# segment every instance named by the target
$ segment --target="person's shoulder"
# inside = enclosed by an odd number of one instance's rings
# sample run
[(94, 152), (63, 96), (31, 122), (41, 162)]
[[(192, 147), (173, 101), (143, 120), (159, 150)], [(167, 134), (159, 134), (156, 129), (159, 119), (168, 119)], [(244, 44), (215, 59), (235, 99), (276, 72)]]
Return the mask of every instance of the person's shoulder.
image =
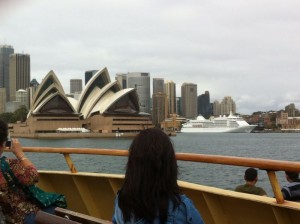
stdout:
[(261, 187), (256, 187), (257, 190), (259, 195), (263, 195), (261, 196), (267, 195), (266, 191)]
[(245, 188), (245, 184), (241, 184), (243, 185), (238, 185), (235, 189), (235, 191), (238, 191), (244, 188)]
[[(193, 202), (189, 197), (184, 194), (183, 193), (180, 197), (182, 202), (180, 207), (184, 206), (184, 212), (182, 211), (179, 214), (178, 212), (175, 218), (176, 220), (175, 224), (176, 223), (183, 223), (179, 221), (181, 220), (186, 220), (191, 224), (197, 223), (198, 224), (202, 224), (203, 222), (203, 221), (199, 212), (196, 208)], [(179, 210), (182, 210), (182, 209), (179, 208)]]

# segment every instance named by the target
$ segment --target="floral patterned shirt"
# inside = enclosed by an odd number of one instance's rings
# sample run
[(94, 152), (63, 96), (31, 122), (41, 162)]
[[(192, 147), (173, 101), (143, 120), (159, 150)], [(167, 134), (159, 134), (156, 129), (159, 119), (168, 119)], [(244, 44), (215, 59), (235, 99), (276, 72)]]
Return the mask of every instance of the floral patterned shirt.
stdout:
[[(0, 202), (2, 209), (4, 215), (7, 223), (22, 224), (24, 219), (27, 214), (33, 213), (37, 213), (39, 207), (35, 204), (28, 200), (22, 190), (16, 192), (12, 189), (9, 188), (4, 176), (0, 169)], [(11, 169), (20, 182), (25, 185), (30, 185), (34, 184), (38, 182), (38, 174), (37, 170), (34, 166), (30, 166), (24, 167), (19, 160), (15, 159), (11, 159), (7, 158), (6, 160), (9, 164)]]

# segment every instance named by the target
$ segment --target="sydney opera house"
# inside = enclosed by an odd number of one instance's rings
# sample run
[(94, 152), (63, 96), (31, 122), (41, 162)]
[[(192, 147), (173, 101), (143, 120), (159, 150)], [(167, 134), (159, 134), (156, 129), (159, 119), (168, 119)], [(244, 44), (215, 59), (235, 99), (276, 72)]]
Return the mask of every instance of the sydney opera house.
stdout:
[(92, 133), (133, 133), (152, 126), (151, 118), (149, 114), (141, 113), (139, 109), (139, 101), (136, 89), (132, 88), (122, 89), (117, 81), (111, 81), (107, 70), (106, 68), (99, 70), (89, 81), (84, 88), (77, 100), (66, 95), (60, 82), (54, 72), (50, 71), (43, 80), (36, 91), (32, 101), (30, 110), (28, 114), (26, 122), (19, 124), (13, 125), (11, 132), (15, 134), (55, 133), (59, 130), (87, 130)]

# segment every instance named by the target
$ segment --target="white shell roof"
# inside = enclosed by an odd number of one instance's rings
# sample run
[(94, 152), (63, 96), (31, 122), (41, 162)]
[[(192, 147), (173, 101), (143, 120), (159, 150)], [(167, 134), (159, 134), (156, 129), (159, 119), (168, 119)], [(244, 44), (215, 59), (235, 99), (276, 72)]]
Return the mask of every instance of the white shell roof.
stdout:
[(125, 89), (118, 91), (120, 92), (115, 93), (111, 92), (112, 91), (107, 92), (99, 101), (95, 106), (89, 115), (97, 111), (99, 111), (101, 115), (102, 114), (106, 112), (109, 108), (112, 105), (118, 100), (125, 95), (135, 90), (134, 88), (127, 88), (129, 89)]

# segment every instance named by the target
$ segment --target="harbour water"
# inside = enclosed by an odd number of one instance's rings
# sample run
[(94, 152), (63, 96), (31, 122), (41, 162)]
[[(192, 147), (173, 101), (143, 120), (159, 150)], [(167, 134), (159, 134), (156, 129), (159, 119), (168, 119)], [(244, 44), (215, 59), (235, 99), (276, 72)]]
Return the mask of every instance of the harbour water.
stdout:
[[(241, 133), (215, 133), (207, 134), (203, 133), (199, 134), (195, 133), (178, 133), (177, 136), (171, 137), (175, 148), (176, 152), (182, 152), (206, 154), (224, 155), (246, 157), (294, 161), (299, 161), (300, 147), (300, 133)], [(179, 161), (179, 179), (195, 183), (227, 189), (234, 189), (236, 185), (244, 183), (243, 177), (245, 168), (241, 167), (226, 166), (189, 162), (183, 162)], [(97, 139), (93, 138), (71, 139), (28, 139), (22, 138), (19, 139), (24, 146), (47, 146), (56, 147), (89, 148), (128, 149), (132, 140), (131, 138), (105, 138)], [(85, 171), (124, 174), (126, 163), (126, 158), (120, 157), (83, 155), (71, 155), (76, 167), (80, 171)], [(62, 155), (27, 153), (28, 157), (34, 162), (38, 169), (45, 170), (69, 170)], [(261, 186), (267, 191), (268, 195), (272, 197), (273, 195), (266, 171), (260, 170), (257, 186)], [(276, 172), (279, 180), (282, 187), (286, 182), (283, 171)]]

